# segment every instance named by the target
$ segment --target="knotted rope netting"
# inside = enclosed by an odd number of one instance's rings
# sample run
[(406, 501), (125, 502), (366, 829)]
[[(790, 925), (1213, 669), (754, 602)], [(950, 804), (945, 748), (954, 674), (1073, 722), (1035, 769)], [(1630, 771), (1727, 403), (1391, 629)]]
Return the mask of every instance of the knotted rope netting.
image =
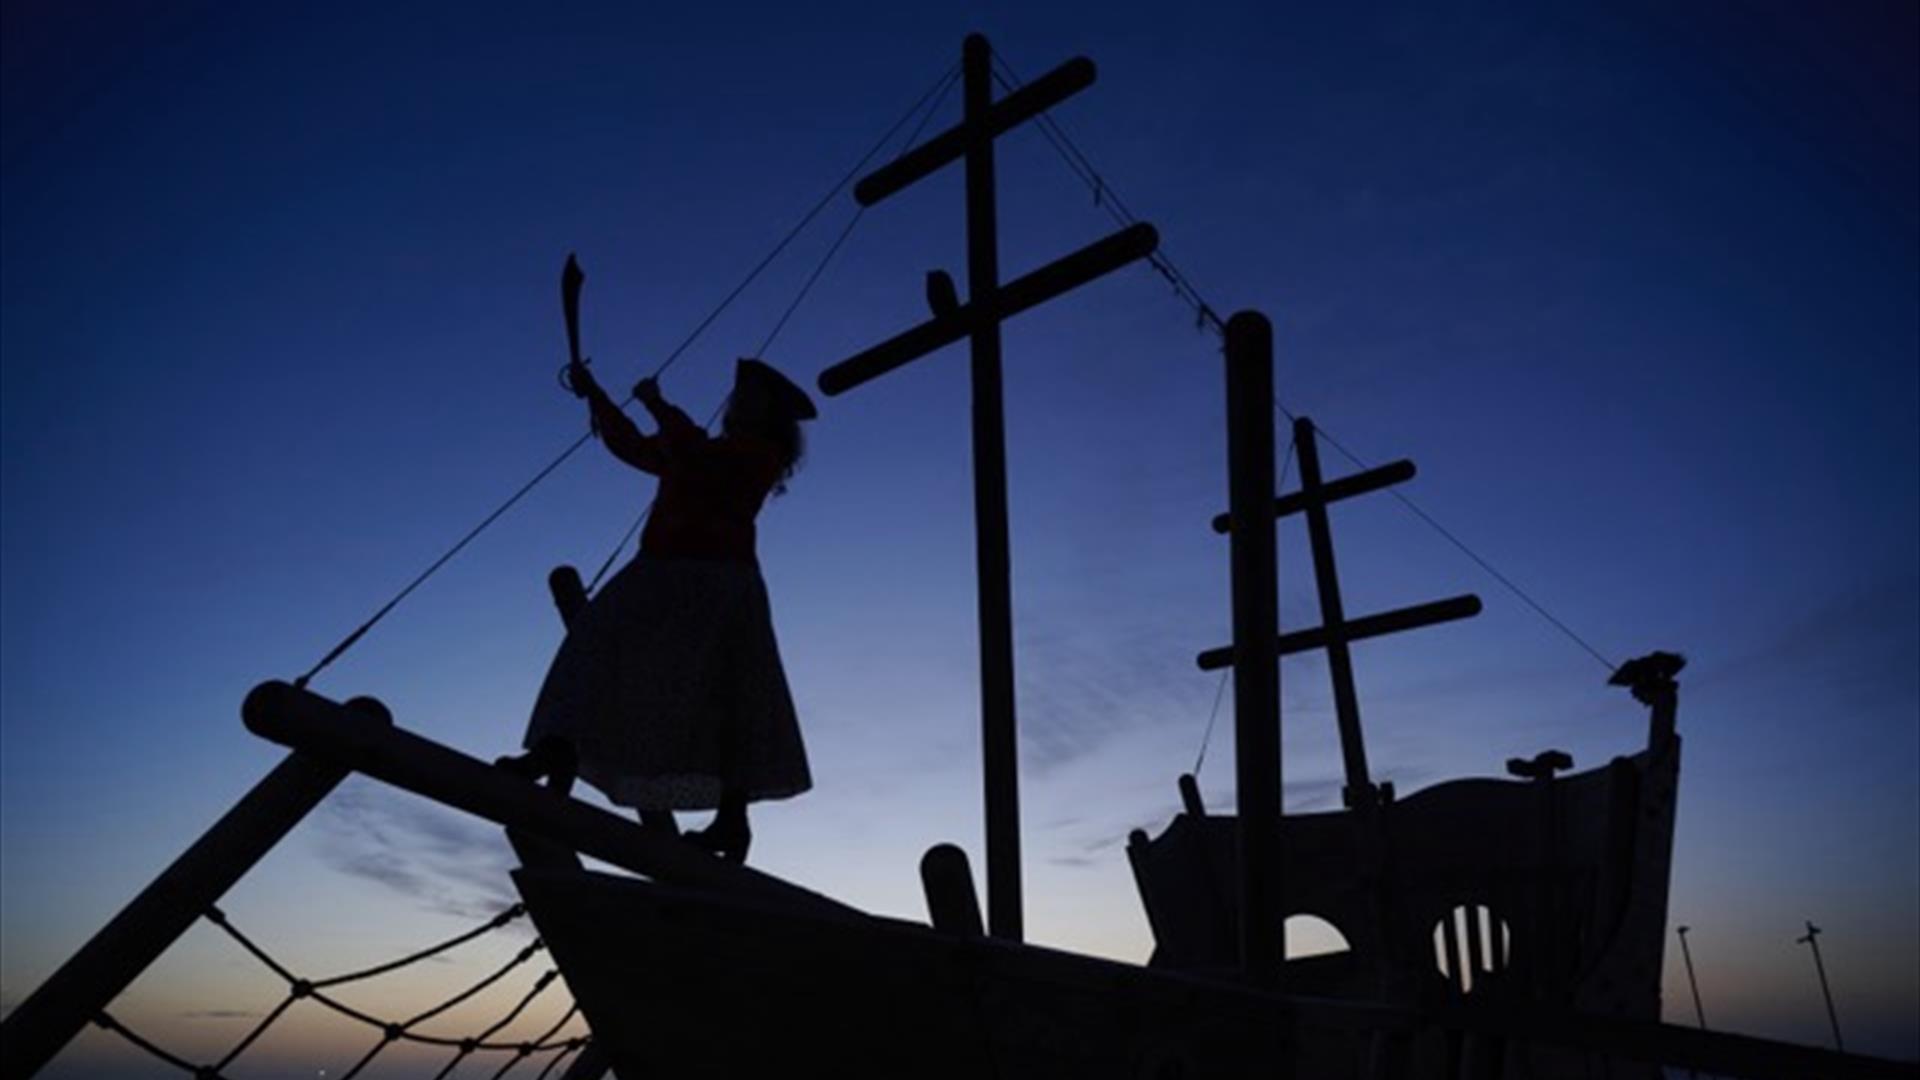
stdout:
[(240, 931), (220, 908), (208, 908), (203, 917), (286, 984), (286, 995), (216, 1062), (196, 1065), (150, 1041), (104, 1010), (94, 1019), (97, 1025), (116, 1034), (151, 1057), (199, 1080), (227, 1080), (226, 1071), (300, 1001), (310, 1001), (373, 1030), (376, 1040), (343, 1076), (343, 1080), (356, 1078), (385, 1051), (403, 1041), (450, 1050), (449, 1058), (434, 1077), (443, 1080), (472, 1057), (498, 1058), (499, 1066), (487, 1076), (499, 1080), (526, 1066), (521, 1074), (539, 1080), (555, 1074), (591, 1041), (585, 1036), (559, 1037), (560, 1031), (579, 1014), (577, 1003), (535, 1038), (523, 1041), (494, 1041), (496, 1036), (523, 1013), (557, 981), (559, 971), (549, 968), (499, 1018), (473, 1035), (458, 1038), (419, 1032), (418, 1026), (476, 997), (544, 950), (542, 941), (533, 941), (477, 981), (435, 1005), (404, 1019), (383, 1019), (339, 1001), (329, 990), (406, 969), (508, 926), (526, 915), (524, 906), (516, 903), (481, 925), (425, 949), (368, 968), (319, 979), (301, 978)]

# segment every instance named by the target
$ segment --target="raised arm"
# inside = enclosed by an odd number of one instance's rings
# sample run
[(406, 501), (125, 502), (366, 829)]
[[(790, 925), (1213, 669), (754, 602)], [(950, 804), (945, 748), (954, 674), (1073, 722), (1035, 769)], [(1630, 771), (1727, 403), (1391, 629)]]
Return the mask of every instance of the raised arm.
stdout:
[(570, 375), (573, 383), (587, 400), (593, 424), (603, 443), (616, 458), (636, 468), (652, 473), (659, 473), (661, 465), (661, 455), (655, 439), (643, 434), (633, 420), (620, 409), (582, 366)]
[(660, 428), (660, 438), (671, 448), (707, 442), (707, 432), (695, 423), (681, 410), (664, 399), (659, 390), (656, 379), (650, 377), (640, 381), (634, 388), (634, 395), (648, 410)]

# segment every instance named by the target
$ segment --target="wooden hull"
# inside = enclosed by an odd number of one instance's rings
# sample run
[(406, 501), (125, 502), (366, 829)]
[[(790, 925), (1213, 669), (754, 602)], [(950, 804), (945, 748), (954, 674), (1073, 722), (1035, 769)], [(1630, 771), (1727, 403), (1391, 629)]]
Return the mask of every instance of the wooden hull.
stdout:
[(520, 870), (515, 877), (532, 917), (596, 1036), (623, 1077), (995, 1077), (1003, 1080), (1137, 1077), (1221, 1080), (1278, 1076), (1290, 1010), (1280, 999), (1224, 984), (1041, 948), (940, 933), (920, 924), (869, 916), (811, 912), (592, 872)]
[[(776, 898), (741, 898), (577, 869), (517, 870), (515, 881), (601, 1048), (622, 1080), (674, 1077), (995, 1078), (1002, 1080), (1244, 1080), (1281, 1077), (1322, 1080), (1384, 1076), (1402, 1080), (1572, 1080), (1659, 1074), (1651, 1062), (1766, 1080), (1920, 1078), (1914, 1067), (1746, 1037), (1627, 1019), (1513, 1010), (1408, 1010), (1358, 1002), (1268, 993), (1219, 979), (1146, 968), (1042, 948), (939, 932), (920, 924)], [(1290, 979), (1311, 985), (1308, 961), (1288, 965)]]

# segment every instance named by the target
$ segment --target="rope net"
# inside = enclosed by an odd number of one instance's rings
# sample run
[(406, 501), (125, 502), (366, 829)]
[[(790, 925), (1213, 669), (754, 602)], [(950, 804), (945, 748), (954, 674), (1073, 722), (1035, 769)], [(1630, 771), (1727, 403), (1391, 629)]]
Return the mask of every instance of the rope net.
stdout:
[[(456, 1076), (558, 1078), (592, 1041), (577, 1023), (578, 1004), (569, 1003), (558, 1018), (522, 1040), (502, 1037), (504, 1031), (550, 993), (559, 978), (558, 969), (548, 968), (515, 993), (506, 993), (508, 977), (545, 951), (538, 938), (431, 1006), (391, 1019), (342, 1001), (336, 990), (446, 958), (450, 953), (515, 924), (527, 915), (523, 905), (514, 904), (480, 925), (432, 945), (385, 962), (322, 978), (302, 977), (253, 940), (216, 906), (203, 913), (203, 920), (284, 985), (284, 994), (239, 1040), (212, 1061), (197, 1064), (155, 1042), (106, 1010), (94, 1018), (94, 1023), (160, 1063), (199, 1080), (239, 1080), (230, 1070), (297, 1007), (306, 1002), (367, 1031), (367, 1048), (337, 1077), (347, 1080), (360, 1077), (389, 1050), (404, 1043), (439, 1051), (440, 1068), (429, 1074), (437, 1080)], [(479, 1008), (481, 996), (493, 989), (502, 1002), (484, 1014), (494, 1018), (468, 1035), (422, 1030), (422, 1026), (470, 1002)], [(319, 1075), (336, 1076), (329, 1069)]]

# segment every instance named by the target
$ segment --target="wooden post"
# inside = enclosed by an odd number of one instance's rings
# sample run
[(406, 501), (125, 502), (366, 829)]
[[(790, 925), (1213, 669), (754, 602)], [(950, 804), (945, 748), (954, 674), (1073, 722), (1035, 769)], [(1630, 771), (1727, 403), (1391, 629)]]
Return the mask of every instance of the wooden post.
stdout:
[(849, 909), (820, 895), (742, 865), (732, 864), (612, 813), (528, 783), (518, 777), (391, 724), (374, 723), (354, 711), (303, 689), (276, 680), (253, 688), (242, 708), (247, 728), (260, 737), (297, 749), (440, 803), (559, 844), (574, 852), (671, 884), (753, 896), (802, 910), (843, 912)]
[(966, 936), (980, 937), (984, 932), (970, 864), (964, 850), (949, 842), (930, 847), (921, 860), (920, 871), (932, 926), (941, 931)]
[(1193, 774), (1183, 773), (1178, 777), (1177, 785), (1185, 812), (1193, 818), (1202, 818), (1207, 816), (1205, 806), (1197, 785), (1197, 779)]
[(548, 580), (549, 588), (557, 609), (565, 624), (569, 629), (578, 615), (590, 601), (578, 570), (569, 565), (560, 565), (550, 572)]
[(995, 103), (992, 94), (992, 51), (985, 38), (975, 33), (964, 41), (962, 63), (964, 116), (961, 123), (935, 136), (857, 182), (854, 197), (869, 207), (950, 163), (964, 159), (969, 297), (961, 305), (943, 272), (929, 277), (929, 299), (935, 317), (821, 372), (817, 383), (828, 396), (840, 394), (966, 336), (971, 346), (973, 456), (980, 661), (988, 926), (992, 936), (1017, 941), (1023, 937), (1017, 747), (1000, 322), (1153, 252), (1158, 234), (1144, 222), (1133, 225), (1004, 285), (999, 282), (993, 139), (1092, 84), (1095, 65), (1081, 57), (1070, 61)]
[(1273, 505), (1275, 494), (1273, 386), (1270, 323), (1256, 311), (1236, 313), (1227, 323), (1226, 360), (1231, 532), (1231, 559), (1236, 767), (1241, 888), (1239, 907), (1241, 960), (1244, 978), (1257, 987), (1280, 989), (1284, 956), (1280, 899), (1282, 792), (1279, 693), (1277, 573)]
[[(971, 330), (972, 406), (978, 606), (980, 645), (983, 767), (985, 792), (988, 926), (993, 936), (1016, 941), (1023, 939), (1017, 749), (1000, 326), (998, 318), (977, 320)], [(984, 36), (973, 34), (963, 45), (963, 86), (967, 147), (965, 158), (969, 302), (986, 311), (996, 308), (998, 286), (997, 222), (993, 138), (987, 124), (992, 102), (991, 50)]]
[(0, 1024), (0, 1077), (22, 1080), (35, 1074), (308, 814), (346, 776), (347, 768), (296, 750), (259, 782)]
[(1349, 807), (1371, 806), (1376, 797), (1368, 769), (1348, 642), (1341, 633), (1346, 621), (1340, 595), (1327, 501), (1319, 496), (1323, 483), (1314, 427), (1310, 419), (1301, 416), (1294, 424), (1294, 441), (1300, 464), (1302, 493), (1306, 495), (1305, 508), (1322, 625), (1330, 632), (1326, 648), (1345, 775), (1344, 802)]

